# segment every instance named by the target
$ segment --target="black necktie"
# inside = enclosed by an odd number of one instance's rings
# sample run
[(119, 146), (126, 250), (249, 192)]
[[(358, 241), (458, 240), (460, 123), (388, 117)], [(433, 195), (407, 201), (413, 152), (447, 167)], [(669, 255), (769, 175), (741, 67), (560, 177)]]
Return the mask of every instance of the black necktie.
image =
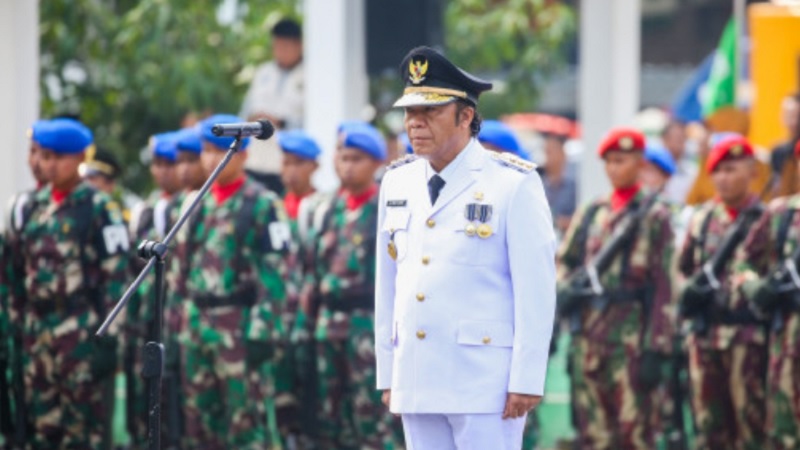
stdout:
[(431, 203), (434, 206), (436, 201), (437, 200), (441, 190), (445, 186), (445, 181), (437, 174), (432, 177), (428, 182), (428, 187)]

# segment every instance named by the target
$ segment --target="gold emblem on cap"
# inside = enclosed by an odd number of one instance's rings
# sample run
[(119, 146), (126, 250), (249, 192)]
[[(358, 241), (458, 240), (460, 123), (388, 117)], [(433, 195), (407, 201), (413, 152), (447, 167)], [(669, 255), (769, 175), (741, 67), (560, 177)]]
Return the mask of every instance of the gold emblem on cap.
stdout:
[(477, 201), (483, 201), (484, 197), (484, 195), (482, 192), (476, 191), (473, 195), (474, 199)]
[(619, 139), (619, 145), (622, 150), (631, 150), (633, 147), (633, 140), (630, 136), (626, 136)]
[(390, 241), (387, 248), (389, 256), (394, 260), (396, 260), (398, 255), (397, 251), (397, 247), (393, 241)]
[(739, 156), (742, 154), (743, 150), (741, 145), (735, 145), (730, 148), (729, 153), (733, 156)]
[(465, 234), (470, 237), (475, 236), (477, 230), (476, 229), (475, 225), (471, 224), (466, 225), (465, 230)]
[(487, 224), (482, 224), (478, 226), (477, 230), (477, 234), (480, 238), (485, 239), (489, 238), (493, 233), (492, 227)]
[(426, 59), (415, 61), (412, 59), (409, 63), (409, 79), (413, 85), (419, 84), (423, 82), (428, 69), (428, 62)]

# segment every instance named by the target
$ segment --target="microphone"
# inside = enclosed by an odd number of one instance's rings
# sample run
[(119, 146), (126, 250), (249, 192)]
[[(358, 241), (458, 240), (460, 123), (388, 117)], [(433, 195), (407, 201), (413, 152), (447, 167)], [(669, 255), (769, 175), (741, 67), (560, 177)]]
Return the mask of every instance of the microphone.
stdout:
[(275, 130), (273, 125), (267, 120), (260, 120), (256, 122), (216, 124), (212, 127), (212, 133), (216, 136), (223, 136), (244, 138), (247, 137), (253, 137), (260, 140), (267, 140), (273, 135)]

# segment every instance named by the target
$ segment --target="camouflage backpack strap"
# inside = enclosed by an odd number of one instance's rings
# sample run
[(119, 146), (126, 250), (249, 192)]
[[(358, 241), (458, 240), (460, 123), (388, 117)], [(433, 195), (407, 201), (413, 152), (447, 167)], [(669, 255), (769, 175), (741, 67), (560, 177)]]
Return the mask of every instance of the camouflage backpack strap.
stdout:
[(789, 208), (780, 216), (777, 233), (775, 250), (779, 261), (785, 258), (785, 245), (787, 241), (792, 222), (796, 211), (794, 208)]
[(91, 302), (94, 309), (101, 321), (105, 313), (105, 308), (99, 291), (97, 287), (97, 281), (92, 277), (91, 264), (87, 255), (86, 250), (91, 243), (92, 235), (91, 224), (93, 217), (95, 191), (92, 191), (76, 204), (76, 217), (75, 228), (77, 231), (79, 239), (79, 256), (80, 260), (83, 285), (79, 291)]
[(9, 204), (7, 229), (10, 233), (19, 234), (23, 229), (32, 216), (36, 209), (39, 202), (36, 201), (36, 191), (25, 191), (13, 196)]
[(137, 210), (132, 223), (132, 230), (135, 234), (135, 238), (139, 239), (146, 236), (146, 231), (154, 227), (154, 208), (145, 202), (142, 201), (141, 208)]

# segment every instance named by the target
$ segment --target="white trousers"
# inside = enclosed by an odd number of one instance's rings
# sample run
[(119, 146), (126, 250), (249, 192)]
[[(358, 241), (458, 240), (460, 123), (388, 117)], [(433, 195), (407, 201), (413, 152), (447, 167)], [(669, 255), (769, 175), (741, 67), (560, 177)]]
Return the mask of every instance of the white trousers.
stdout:
[(402, 415), (407, 450), (521, 450), (526, 417), (503, 420), (501, 413), (495, 414), (406, 414)]

